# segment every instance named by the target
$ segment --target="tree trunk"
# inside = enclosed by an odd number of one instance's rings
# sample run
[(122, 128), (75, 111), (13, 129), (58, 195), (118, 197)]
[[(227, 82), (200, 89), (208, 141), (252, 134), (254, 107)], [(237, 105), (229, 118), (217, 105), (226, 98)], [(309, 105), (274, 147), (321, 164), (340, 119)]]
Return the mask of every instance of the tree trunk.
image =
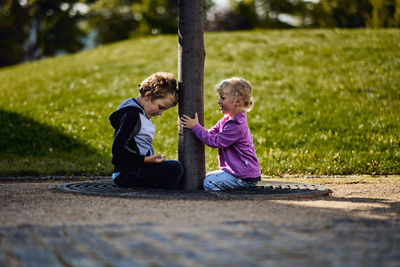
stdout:
[[(204, 75), (204, 60), (205, 56), (203, 32), (203, 0), (179, 0), (179, 28), (178, 32), (179, 40), (178, 69), (179, 91), (179, 117), (185, 114), (193, 118), (196, 111), (199, 116), (199, 122), (204, 125), (203, 75)], [(193, 134), (191, 130), (185, 129), (179, 123), (179, 161), (184, 165), (184, 174), (182, 186), (185, 190), (198, 190), (202, 188), (202, 183), (205, 176), (205, 155), (204, 146)]]

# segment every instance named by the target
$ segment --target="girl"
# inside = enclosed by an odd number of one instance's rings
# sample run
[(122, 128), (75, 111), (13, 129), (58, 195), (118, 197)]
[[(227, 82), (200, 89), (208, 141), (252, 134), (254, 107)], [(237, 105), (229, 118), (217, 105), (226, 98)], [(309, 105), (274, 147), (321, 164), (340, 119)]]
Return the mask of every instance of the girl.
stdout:
[(219, 96), (218, 104), (223, 115), (226, 115), (213, 127), (207, 131), (198, 123), (198, 115), (196, 112), (194, 120), (186, 115), (181, 116), (182, 126), (191, 130), (200, 141), (211, 147), (218, 148), (220, 170), (207, 173), (206, 178), (203, 185), (205, 190), (221, 190), (245, 188), (254, 186), (261, 180), (261, 176), (259, 164), (255, 151), (251, 135), (246, 120), (246, 112), (252, 108), (251, 85), (245, 80), (241, 78), (233, 78), (222, 81), (216, 88)]

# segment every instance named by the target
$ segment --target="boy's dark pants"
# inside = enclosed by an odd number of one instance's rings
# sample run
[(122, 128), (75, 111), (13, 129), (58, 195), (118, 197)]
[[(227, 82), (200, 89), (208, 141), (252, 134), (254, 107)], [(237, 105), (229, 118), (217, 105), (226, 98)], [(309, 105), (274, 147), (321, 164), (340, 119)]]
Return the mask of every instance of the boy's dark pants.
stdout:
[(122, 172), (113, 180), (117, 185), (123, 187), (141, 187), (150, 188), (173, 189), (177, 189), (179, 183), (183, 175), (183, 168), (182, 164), (178, 161), (170, 160), (166, 160), (161, 163), (157, 164), (145, 164), (140, 167), (130, 171), (126, 172)]

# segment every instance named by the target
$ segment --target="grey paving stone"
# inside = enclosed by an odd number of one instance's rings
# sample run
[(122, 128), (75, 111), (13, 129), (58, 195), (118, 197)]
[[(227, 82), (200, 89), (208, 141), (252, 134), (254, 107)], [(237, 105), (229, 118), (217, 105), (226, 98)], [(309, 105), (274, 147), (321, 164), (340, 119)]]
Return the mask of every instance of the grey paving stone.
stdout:
[(161, 246), (165, 246), (168, 252), (175, 256), (177, 260), (181, 261), (185, 265), (203, 264), (207, 264), (208, 262), (207, 258), (200, 252), (196, 248), (190, 247), (183, 245), (178, 245), (178, 243), (174, 237), (163, 234), (159, 232), (154, 229), (148, 230), (143, 232), (144, 237), (150, 240), (154, 243), (158, 243), (160, 247)]
[(108, 242), (101, 237), (98, 233), (94, 232), (96, 230), (100, 227), (88, 226), (75, 226), (73, 227), (67, 227), (63, 229), (66, 235), (75, 245), (85, 251), (87, 255), (92, 257), (98, 261), (98, 264), (112, 266), (140, 266), (142, 265), (132, 257), (126, 255), (115, 246), (115, 245)]
[(7, 242), (3, 239), (6, 239), (0, 235), (0, 266), (3, 266), (3, 264), (10, 261), (10, 260), (7, 256), (7, 248), (5, 246), (9, 247), (4, 243)]
[(358, 266), (400, 266), (400, 234), (397, 230), (400, 224), (396, 221), (388, 221), (369, 219), (363, 223), (361, 221), (337, 218), (328, 226), (319, 226), (274, 225), (266, 221), (253, 222), (233, 221), (220, 224), (206, 225), (183, 224), (184, 227), (149, 223), (128, 225), (112, 224), (108, 225), (54, 226), (49, 227), (26, 225), (10, 227), (0, 227), (0, 266), (18, 266), (15, 262), (10, 262), (10, 252), (22, 266)]
[[(31, 232), (31, 226), (22, 226), (18, 227), (1, 227), (0, 230), (2, 238), (5, 238), (10, 250), (11, 255), (16, 258), (20, 266), (62, 266), (62, 264), (54, 253), (46, 247), (41, 244), (40, 240), (35, 239)], [(8, 265), (7, 261), (6, 263), (1, 263), (0, 265), (4, 266)]]
[(176, 233), (173, 233), (173, 238), (178, 240), (181, 247), (191, 248), (194, 251), (200, 255), (202, 264), (223, 265), (229, 265), (233, 266), (237, 264), (240, 265), (252, 265), (252, 260), (246, 257), (242, 257), (242, 256), (236, 253), (235, 257), (232, 257), (232, 250), (219, 242), (215, 242), (215, 240), (211, 240), (206, 237), (203, 237), (201, 233), (194, 234), (185, 232), (180, 232)]
[(168, 253), (164, 246), (154, 246), (153, 242), (150, 241), (143, 238), (143, 231), (146, 231), (143, 226), (140, 226), (141, 230), (136, 230), (132, 227), (122, 226), (119, 228), (114, 225), (112, 228), (104, 229), (98, 229), (97, 233), (107, 239), (119, 249), (125, 255), (127, 255), (134, 260), (136, 264), (146, 266), (150, 265), (159, 266), (180, 266), (179, 262), (176, 259), (175, 254)]
[(93, 266), (105, 263), (98, 260), (89, 253), (81, 248), (81, 245), (78, 243), (72, 242), (70, 238), (66, 235), (66, 229), (59, 227), (34, 227), (33, 230), (43, 241), (47, 246), (50, 249), (57, 255), (59, 260), (64, 264), (70, 266)]

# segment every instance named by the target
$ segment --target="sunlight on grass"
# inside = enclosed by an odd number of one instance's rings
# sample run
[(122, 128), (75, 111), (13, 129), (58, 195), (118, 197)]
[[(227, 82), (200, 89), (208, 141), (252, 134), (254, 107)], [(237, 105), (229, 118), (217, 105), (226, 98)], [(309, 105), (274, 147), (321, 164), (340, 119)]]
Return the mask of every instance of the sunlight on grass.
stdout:
[[(242, 76), (253, 84), (255, 105), (248, 118), (263, 174), (270, 175), (294, 174), (400, 174), (400, 108), (400, 30), (312, 30), (258, 31), (205, 34), (206, 56), (204, 90), (205, 102), (205, 127), (212, 127), (221, 116), (216, 103), (217, 98), (213, 88), (218, 81), (233, 76)], [(135, 39), (106, 46), (76, 54), (46, 59), (36, 62), (0, 69), (0, 110), (2, 114), (0, 175), (37, 174), (62, 174), (109, 175), (112, 169), (110, 149), (114, 132), (108, 122), (108, 117), (125, 98), (138, 96), (137, 85), (150, 74), (159, 71), (173, 72), (177, 77), (177, 37), (171, 35)], [(157, 152), (164, 154), (170, 159), (177, 159), (177, 106), (154, 120), (157, 131), (154, 144)], [(29, 127), (17, 127), (8, 125), (15, 114), (20, 114), (24, 124), (37, 125), (37, 132), (49, 130), (50, 135), (28, 134)], [(217, 169), (217, 150), (206, 148), (207, 170)], [(26, 150), (38, 150), (49, 149), (56, 141), (57, 153), (27, 153)], [(25, 136), (29, 136), (28, 142), (23, 142)], [(51, 139), (48, 143), (44, 138)]]

